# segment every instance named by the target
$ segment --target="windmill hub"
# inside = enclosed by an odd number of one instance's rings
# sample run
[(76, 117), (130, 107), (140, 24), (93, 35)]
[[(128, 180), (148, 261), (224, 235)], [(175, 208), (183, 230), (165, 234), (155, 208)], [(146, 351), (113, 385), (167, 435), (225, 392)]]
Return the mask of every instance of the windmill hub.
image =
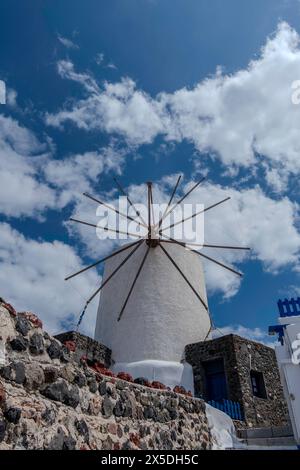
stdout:
[(148, 239), (147, 237), (146, 241), (147, 245), (153, 248), (157, 247), (159, 244), (159, 234), (155, 226), (153, 225), (150, 227)]

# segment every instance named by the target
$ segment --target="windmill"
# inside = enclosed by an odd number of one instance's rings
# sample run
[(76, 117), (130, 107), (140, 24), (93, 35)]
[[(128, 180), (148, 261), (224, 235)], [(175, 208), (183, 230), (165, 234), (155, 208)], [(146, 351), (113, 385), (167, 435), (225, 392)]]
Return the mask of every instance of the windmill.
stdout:
[[(183, 384), (192, 389), (191, 366), (182, 365), (184, 348), (188, 344), (205, 340), (213, 328), (208, 307), (204, 275), (201, 260), (203, 258), (238, 276), (243, 275), (232, 267), (197, 250), (201, 247), (208, 248), (240, 250), (250, 250), (246, 247), (206, 244), (198, 244), (176, 239), (166, 235), (166, 231), (216, 207), (228, 201), (228, 197), (168, 226), (164, 226), (168, 216), (203, 182), (203, 178), (192, 186), (190, 190), (175, 202), (173, 201), (182, 176), (179, 176), (163, 213), (157, 222), (154, 218), (152, 184), (147, 182), (147, 220), (145, 220), (119, 182), (115, 179), (116, 184), (135, 214), (134, 218), (90, 194), (84, 193), (84, 196), (138, 225), (144, 232), (139, 235), (125, 232), (136, 240), (118, 249), (112, 253), (66, 278), (68, 280), (100, 264), (105, 263), (104, 275), (101, 284), (86, 302), (78, 323), (80, 323), (90, 302), (102, 291), (100, 299), (95, 332), (95, 339), (112, 349), (112, 354), (115, 361), (115, 369), (125, 370), (136, 376), (142, 375), (153, 379), (153, 375), (168, 384)], [(71, 218), (73, 222), (97, 228), (97, 225), (82, 220)], [(100, 228), (107, 231), (124, 234), (121, 230), (105, 227)]]

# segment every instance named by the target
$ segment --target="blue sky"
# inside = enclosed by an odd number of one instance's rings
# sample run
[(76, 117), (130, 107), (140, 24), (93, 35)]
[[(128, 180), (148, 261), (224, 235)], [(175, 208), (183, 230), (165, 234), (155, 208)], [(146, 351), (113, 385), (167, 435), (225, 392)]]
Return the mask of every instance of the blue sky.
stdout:
[[(245, 275), (241, 283), (217, 267), (206, 266), (210, 309), (217, 326), (265, 340), (264, 333), (277, 316), (276, 300), (280, 297), (299, 295), (299, 204), (300, 141), (299, 137), (300, 107), (291, 103), (291, 84), (300, 78), (300, 3), (295, 0), (201, 0), (123, 0), (106, 2), (97, 0), (29, 1), (3, 0), (0, 7), (0, 79), (6, 82), (8, 104), (0, 106), (0, 171), (2, 175), (0, 233), (1, 295), (21, 309), (36, 310), (51, 331), (58, 331), (75, 321), (87, 297), (99, 283), (101, 273), (91, 272), (69, 286), (62, 280), (66, 274), (108, 252), (113, 247), (113, 243), (95, 241), (93, 234), (64, 224), (70, 215), (88, 210), (80, 195), (82, 191), (88, 189), (112, 201), (117, 194), (112, 193), (112, 177), (117, 175), (133, 196), (140, 200), (142, 183), (150, 179), (157, 183), (156, 195), (165, 200), (178, 173), (184, 174), (182, 190), (204, 173), (208, 180), (192, 201), (207, 204), (228, 194), (233, 196), (228, 208), (217, 209), (204, 219), (207, 241), (246, 244), (253, 248), (251, 256), (241, 257), (231, 253), (213, 253), (217, 257), (241, 269)], [(82, 328), (91, 335), (97, 302), (91, 306)]]

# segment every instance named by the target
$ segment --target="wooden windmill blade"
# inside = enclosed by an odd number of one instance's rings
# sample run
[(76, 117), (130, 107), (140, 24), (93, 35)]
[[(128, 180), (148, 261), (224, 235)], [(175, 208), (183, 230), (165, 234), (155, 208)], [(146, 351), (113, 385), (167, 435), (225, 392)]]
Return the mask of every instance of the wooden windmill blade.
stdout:
[(205, 179), (205, 177), (204, 177), (198, 181), (184, 196), (180, 198), (180, 200), (175, 203), (174, 206), (169, 209), (170, 210), (166, 212), (162, 220), (162, 221), (178, 206), (197, 188)]
[(179, 184), (181, 179), (181, 175), (179, 175), (179, 176), (176, 183), (166, 208), (162, 216), (159, 221), (158, 226), (160, 228), (164, 219), (165, 218), (169, 208), (170, 207), (174, 197)]
[[(196, 250), (190, 249), (186, 243), (180, 242), (172, 238), (168, 237), (171, 242), (179, 245), (190, 251), (195, 253), (207, 259), (229, 271), (241, 277), (243, 276), (243, 274), (224, 264), (219, 261), (212, 258)], [(164, 241), (162, 240), (162, 242), (166, 242)]]
[(216, 259), (194, 249), (192, 247), (199, 247), (232, 250), (249, 250), (248, 247), (208, 244), (200, 244), (189, 242), (184, 242), (167, 236), (164, 232), (195, 217), (201, 213), (212, 209), (229, 200), (230, 196), (209, 206), (202, 210), (167, 227), (162, 227), (163, 220), (196, 189), (203, 182), (204, 177), (191, 187), (189, 191), (185, 194), (172, 206), (172, 202), (182, 176), (179, 176), (173, 189), (167, 206), (162, 217), (155, 223), (154, 216), (152, 182), (147, 182), (147, 222), (144, 221), (139, 212), (122, 187), (116, 179), (114, 179), (121, 193), (125, 196), (141, 222), (139, 222), (127, 214), (123, 213), (109, 204), (85, 192), (84, 196), (95, 202), (104, 206), (130, 221), (134, 221), (137, 225), (146, 229), (147, 233), (143, 236), (109, 227), (99, 227), (92, 223), (78, 219), (72, 218), (70, 220), (81, 224), (117, 234), (125, 234), (138, 240), (117, 250), (96, 262), (66, 277), (66, 281), (85, 272), (90, 269), (104, 262), (115, 259), (125, 251), (131, 249), (130, 253), (125, 257), (86, 302), (84, 310), (80, 318), (80, 322), (88, 305), (132, 257), (132, 256), (144, 242), (147, 244), (147, 249), (136, 269), (133, 280), (128, 291), (124, 297), (117, 319), (118, 323), (122, 318), (129, 300), (134, 293), (136, 285), (142, 271), (145, 266), (146, 260), (150, 255), (152, 250), (159, 246), (161, 251), (169, 260), (171, 265), (180, 275), (189, 289), (193, 292), (200, 302), (205, 311), (208, 312), (208, 307), (206, 302), (200, 294), (194, 287), (186, 274), (180, 267), (172, 255), (164, 248), (164, 244), (170, 244), (177, 245), (186, 250), (210, 261), (222, 268), (242, 277), (242, 273)]
[(200, 301), (206, 310), (208, 311), (208, 307), (201, 297), (195, 289), (182, 271), (179, 267), (174, 260), (163, 246), (161, 242), (160, 241), (159, 245), (162, 250), (171, 262), (173, 265), (181, 275), (185, 281), (189, 286), (196, 296)]
[(147, 224), (144, 220), (142, 216), (138, 210), (137, 210), (135, 206), (132, 202), (128, 195), (123, 188), (116, 178), (114, 178), (114, 180), (118, 188), (122, 194), (126, 197), (128, 202), (130, 205), (134, 210), (138, 218), (140, 218), (141, 221), (144, 226), (147, 226)]
[(133, 218), (127, 214), (125, 214), (118, 210), (112, 206), (94, 197), (87, 193), (83, 193), (84, 196), (111, 210), (117, 214), (129, 220), (134, 222), (139, 226), (147, 227), (148, 226), (143, 223), (140, 223)]
[(65, 280), (68, 280), (92, 268), (104, 262), (122, 252), (139, 243), (139, 241), (137, 241), (127, 245), (105, 257), (94, 263), (72, 274), (65, 278)]

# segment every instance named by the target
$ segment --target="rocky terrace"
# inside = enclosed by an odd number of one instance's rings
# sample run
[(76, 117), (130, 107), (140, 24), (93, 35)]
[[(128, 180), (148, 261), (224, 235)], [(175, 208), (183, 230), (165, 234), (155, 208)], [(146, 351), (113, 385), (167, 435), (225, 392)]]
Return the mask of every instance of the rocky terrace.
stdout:
[(129, 374), (121, 373), (116, 377), (104, 364), (83, 355), (79, 357), (75, 342), (71, 339), (61, 342), (44, 331), (40, 319), (31, 312), (18, 312), (1, 298), (0, 303), (0, 449), (29, 449), (72, 450), (165, 449), (211, 449), (212, 441), (205, 411), (205, 403), (201, 400), (190, 397), (186, 391), (178, 387), (171, 391), (158, 382), (150, 383), (141, 377), (134, 382)]

